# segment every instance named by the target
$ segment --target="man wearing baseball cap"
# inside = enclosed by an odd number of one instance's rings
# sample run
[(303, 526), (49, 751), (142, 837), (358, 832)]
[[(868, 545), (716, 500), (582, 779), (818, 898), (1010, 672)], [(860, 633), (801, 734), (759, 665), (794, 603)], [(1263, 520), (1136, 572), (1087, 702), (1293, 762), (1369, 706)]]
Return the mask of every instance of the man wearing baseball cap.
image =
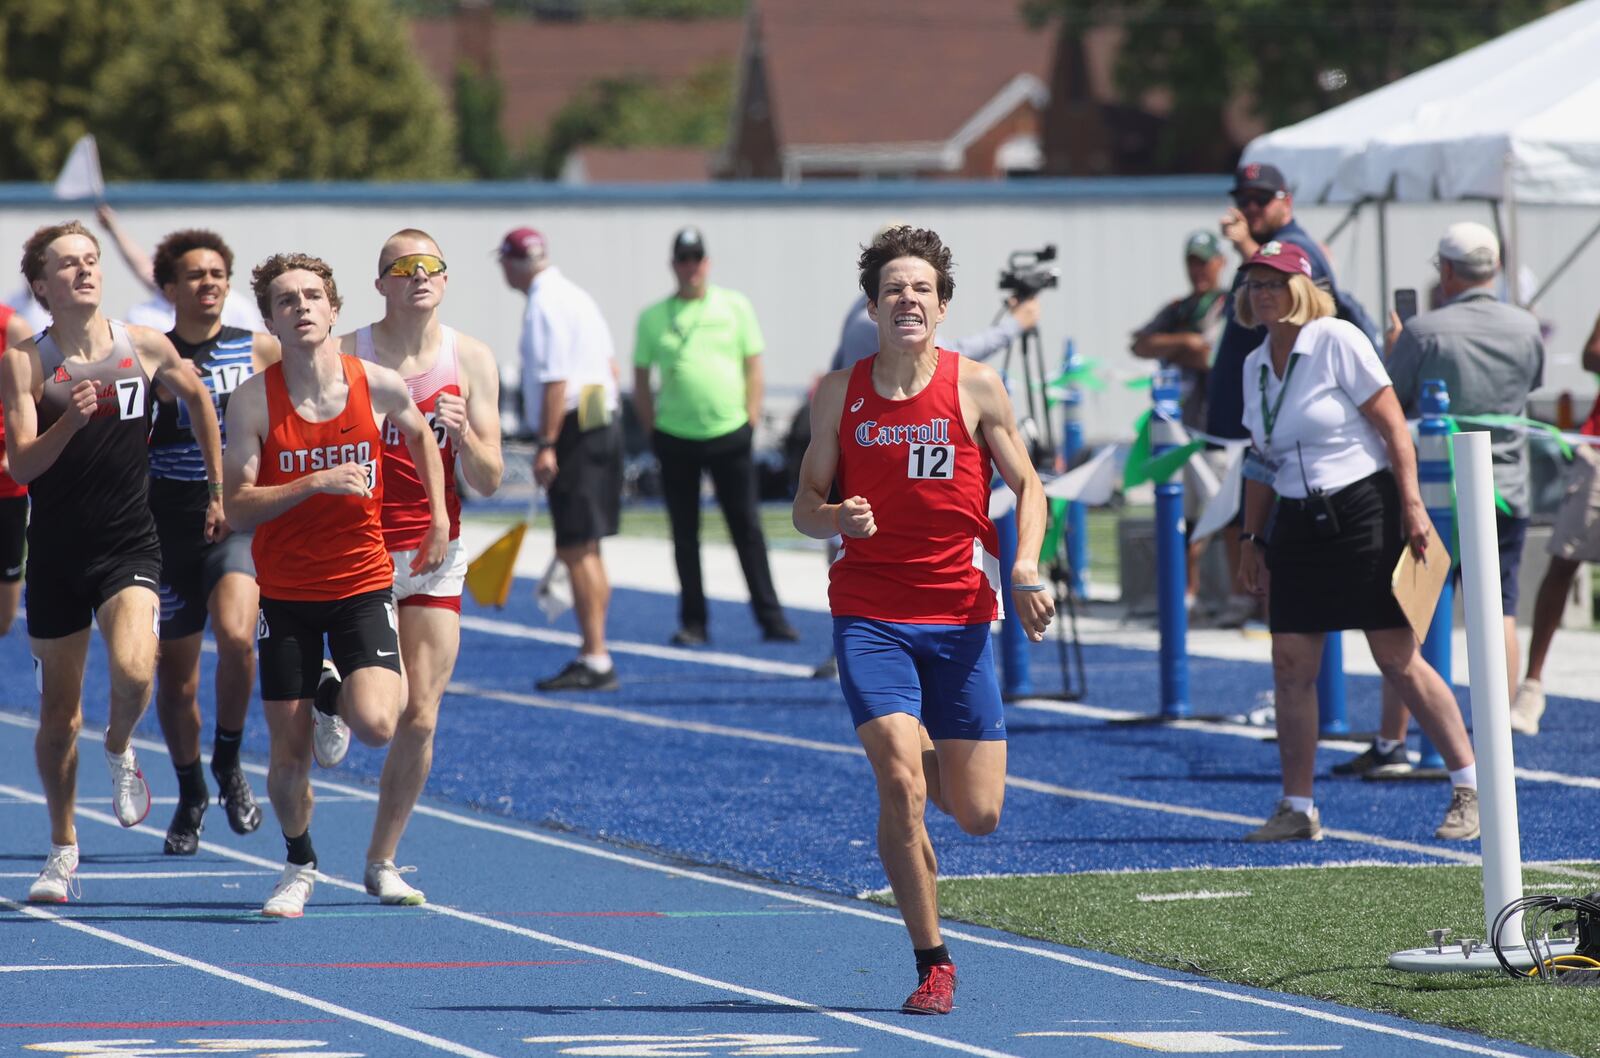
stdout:
[[(1408, 417), (1415, 417), (1423, 379), (1443, 380), (1453, 415), (1523, 415), (1529, 392), (1541, 385), (1545, 354), (1538, 321), (1529, 311), (1500, 301), (1495, 291), (1500, 269), (1499, 242), (1492, 230), (1475, 222), (1450, 224), (1439, 242), (1435, 259), (1443, 305), (1403, 323), (1395, 317), (1391, 319), (1392, 346), (1386, 364), (1399, 400)], [(1526, 695), (1515, 695), (1519, 658), (1515, 624), (1521, 556), (1530, 513), (1529, 467), (1526, 437), (1517, 431), (1491, 430), (1493, 473), (1498, 500), (1496, 517), (1507, 672), (1514, 696), (1527, 708)], [(1333, 768), (1337, 774), (1357, 774), (1380, 768), (1389, 773), (1408, 769), (1404, 743), (1409, 715), (1386, 684), (1382, 720), (1374, 745), (1357, 757)], [(1529, 651), (1534, 688), (1538, 687), (1536, 660), (1542, 665), (1542, 651)]]
[(612, 334), (593, 297), (551, 264), (546, 239), (531, 227), (509, 231), (498, 250), (506, 285), (527, 295), (520, 346), (524, 421), (535, 437), (534, 478), (546, 491), (554, 529), (556, 555), (569, 571), (581, 639), (578, 655), (560, 671), (535, 683), (540, 691), (611, 691), (620, 685), (607, 645), (605, 628), (611, 592), (599, 542), (619, 532), (623, 448)]
[[(1222, 330), (1226, 297), (1219, 280), (1226, 263), (1220, 236), (1204, 229), (1191, 232), (1184, 240), (1184, 265), (1191, 290), (1183, 297), (1166, 303), (1145, 325), (1132, 334), (1130, 352), (1136, 357), (1179, 369), (1182, 421), (1192, 429), (1203, 430), (1206, 424), (1206, 397), (1212, 350)], [(1198, 586), (1199, 557), (1206, 541), (1189, 539), (1187, 595), (1192, 602)], [(1186, 522), (1191, 528), (1200, 513), (1200, 494), (1186, 466), (1184, 498)], [(1246, 599), (1241, 617), (1254, 612), (1254, 600)]]
[[(672, 237), (671, 266), (677, 285), (674, 294), (646, 308), (638, 318), (634, 351), (634, 404), (660, 464), (663, 494), (671, 524), (680, 589), (679, 628), (670, 641), (681, 646), (703, 645), (708, 639), (708, 609), (703, 586), (699, 546), (701, 478), (709, 472), (749, 589), (752, 609), (765, 640), (787, 642), (799, 638), (782, 611), (773, 582), (760, 517), (753, 456), (752, 432), (761, 410), (763, 339), (749, 300), (739, 293), (709, 284), (709, 260), (704, 237), (698, 228), (684, 227)], [(652, 390), (659, 369), (659, 391)]]

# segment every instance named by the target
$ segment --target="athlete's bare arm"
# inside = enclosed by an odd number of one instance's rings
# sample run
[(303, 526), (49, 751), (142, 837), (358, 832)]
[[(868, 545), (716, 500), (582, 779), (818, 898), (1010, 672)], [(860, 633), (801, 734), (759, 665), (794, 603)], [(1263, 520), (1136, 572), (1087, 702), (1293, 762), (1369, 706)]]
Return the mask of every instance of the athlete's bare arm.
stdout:
[(92, 418), (98, 401), (95, 383), (86, 379), (79, 381), (71, 390), (72, 402), (61, 417), (41, 435), (37, 431), (37, 402), (43, 391), (43, 378), (37, 349), (30, 339), (9, 348), (0, 360), (0, 399), (4, 406), (7, 456), (12, 477), (21, 484), (30, 483), (50, 468), (76, 432)]
[(252, 353), (253, 373), (259, 374), (272, 364), (281, 361), (282, 357), (281, 345), (276, 337), (262, 332), (254, 332), (252, 336)]
[[(183, 358), (165, 335), (150, 328), (130, 324), (127, 330), (148, 376), (173, 393), (187, 408), (193, 433), (203, 458), (208, 484), (220, 485), (222, 481), (222, 443), (212, 393), (194, 372), (192, 362)], [(220, 488), (210, 488), (205, 532), (207, 541), (219, 539), (227, 532)]]
[(356, 360), (366, 372), (375, 418), (385, 417), (394, 423), (404, 437), (428, 499), (431, 521), (429, 529), (411, 565), (411, 573), (421, 575), (432, 571), (442, 565), (448, 546), (449, 521), (445, 504), (443, 467), (435, 435), (411, 397), (403, 377), (391, 369), (363, 360)]
[(266, 386), (263, 375), (253, 375), (238, 387), (230, 397), (226, 417), (229, 441), (224, 456), (224, 505), (228, 524), (236, 531), (249, 531), (280, 515), (318, 492), (365, 497), (370, 496), (366, 467), (359, 462), (342, 463), (275, 486), (257, 486), (263, 446), (269, 427)]
[(811, 406), (811, 440), (802, 460), (792, 518), (797, 529), (810, 537), (825, 539), (837, 534), (859, 538), (871, 536), (876, 530), (874, 514), (869, 502), (861, 496), (847, 497), (841, 504), (830, 504), (828, 498), (836, 474), (839, 455), (838, 434), (843, 403), (851, 371), (845, 369), (829, 373), (818, 384)]
[(499, 488), (503, 472), (498, 404), (499, 400), (498, 369), (491, 350), (483, 343), (458, 332), (456, 350), (462, 395), (440, 393), (435, 405), (436, 420), (442, 424), (458, 452), (462, 473), (468, 485), (480, 495), (491, 495)]
[[(1046, 509), (1042, 485), (1029, 458), (1027, 448), (1018, 431), (1011, 401), (998, 374), (989, 366), (961, 358), (959, 382), (963, 413), (970, 427), (976, 412), (977, 429), (970, 432), (982, 437), (1003, 480), (1016, 493), (1017, 558), (1010, 573), (1012, 586), (1041, 584), (1037, 560), (1045, 531)], [(1054, 611), (1054, 601), (1048, 591), (1012, 591), (1013, 607), (1033, 640), (1041, 640)]]
[(6, 349), (11, 348), (29, 339), (32, 335), (31, 327), (20, 314), (13, 314), (7, 322), (6, 327)]

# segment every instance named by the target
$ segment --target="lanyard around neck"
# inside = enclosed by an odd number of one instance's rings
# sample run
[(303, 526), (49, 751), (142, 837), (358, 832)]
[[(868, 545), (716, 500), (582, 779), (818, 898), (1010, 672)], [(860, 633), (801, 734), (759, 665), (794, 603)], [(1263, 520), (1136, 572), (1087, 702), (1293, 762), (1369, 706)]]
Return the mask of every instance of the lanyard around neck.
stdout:
[(1273, 430), (1294, 370), (1299, 358), (1291, 352), (1282, 385), (1275, 401), (1269, 409), (1266, 395), (1269, 364), (1262, 364), (1260, 368), (1259, 383), (1262, 416), (1266, 446), (1270, 447)]

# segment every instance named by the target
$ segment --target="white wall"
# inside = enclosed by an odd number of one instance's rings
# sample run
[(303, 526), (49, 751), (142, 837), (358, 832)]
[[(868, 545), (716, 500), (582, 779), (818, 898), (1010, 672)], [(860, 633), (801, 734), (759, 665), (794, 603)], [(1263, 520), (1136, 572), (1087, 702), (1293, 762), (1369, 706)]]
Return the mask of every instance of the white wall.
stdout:
[[(935, 227), (955, 251), (957, 291), (943, 332), (953, 337), (988, 325), (1001, 301), (995, 282), (1010, 250), (1059, 245), (1062, 286), (1043, 295), (1042, 344), (1053, 374), (1067, 336), (1114, 374), (1130, 376), (1146, 370), (1126, 353), (1128, 333), (1185, 286), (1180, 247), (1188, 230), (1214, 226), (1225, 203), (1226, 178), (971, 185), (718, 186), (637, 191), (556, 191), (537, 185), (306, 188), (197, 185), (111, 188), (124, 224), (148, 249), (173, 228), (203, 225), (221, 232), (237, 252), (235, 284), (246, 287), (250, 265), (274, 251), (299, 250), (323, 256), (332, 264), (346, 302), (341, 322), (353, 328), (374, 319), (382, 305), (372, 286), (378, 248), (390, 232), (410, 225), (434, 232), (451, 267), (445, 317), (451, 324), (490, 343), (504, 360), (515, 356), (522, 298), (505, 287), (492, 252), (505, 230), (530, 224), (547, 234), (555, 262), (596, 296), (611, 324), (626, 379), (635, 317), (644, 305), (671, 292), (669, 253), (672, 232), (690, 222), (704, 229), (715, 281), (750, 296), (768, 341), (767, 371), (774, 413), (791, 406), (832, 354), (844, 311), (855, 295), (854, 259), (860, 243), (887, 219)], [(1584, 412), (1595, 385), (1577, 366), (1578, 353), (1600, 307), (1600, 248), (1597, 242), (1539, 305), (1539, 314), (1553, 324), (1547, 389), (1573, 389)], [(1453, 219), (1489, 219), (1485, 205), (1389, 207), (1390, 285), (1427, 288), (1429, 257), (1439, 234)], [(1521, 208), (1523, 260), (1540, 276), (1547, 275), (1597, 218), (1593, 210)], [(1331, 247), (1340, 279), (1377, 315), (1376, 215), (1370, 210)], [(0, 191), (0, 243), (16, 253), (34, 227), (77, 214), (93, 224), (90, 209), (52, 202), (35, 189)], [(1124, 435), (1148, 397), (1114, 383), (1085, 405), (1085, 433), (1093, 440)], [(107, 242), (107, 309), (115, 315), (145, 297)], [(1344, 215), (1339, 206), (1301, 209), (1301, 222), (1320, 238)], [(1, 295), (21, 283), (0, 283)]]

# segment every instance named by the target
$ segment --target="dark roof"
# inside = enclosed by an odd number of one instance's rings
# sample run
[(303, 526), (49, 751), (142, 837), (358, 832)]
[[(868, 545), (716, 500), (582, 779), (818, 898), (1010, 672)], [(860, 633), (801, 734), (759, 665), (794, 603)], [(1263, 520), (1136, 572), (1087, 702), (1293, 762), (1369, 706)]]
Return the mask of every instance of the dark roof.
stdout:
[(1020, 74), (1030, 74), (1048, 85), (1053, 42), (1051, 31), (1027, 27), (1018, 13), (1016, 0), (752, 0), (759, 29), (777, 140), (785, 149), (801, 145), (946, 142)]
[(703, 182), (710, 178), (712, 151), (696, 147), (608, 147), (587, 145), (577, 149), (568, 157), (563, 174), (564, 180), (571, 176), (571, 182), (597, 183), (682, 182)]
[[(541, 135), (557, 112), (589, 85), (601, 79), (631, 77), (660, 81), (676, 81), (719, 61), (731, 62), (736, 58), (743, 24), (742, 19), (674, 20), (610, 20), (579, 22), (538, 21), (524, 17), (495, 16), (487, 50), (503, 86), (501, 128), (509, 144), (519, 145), (531, 135)], [(411, 32), (417, 54), (449, 96), (459, 61), (472, 59), (473, 31), (469, 17), (412, 19)]]

